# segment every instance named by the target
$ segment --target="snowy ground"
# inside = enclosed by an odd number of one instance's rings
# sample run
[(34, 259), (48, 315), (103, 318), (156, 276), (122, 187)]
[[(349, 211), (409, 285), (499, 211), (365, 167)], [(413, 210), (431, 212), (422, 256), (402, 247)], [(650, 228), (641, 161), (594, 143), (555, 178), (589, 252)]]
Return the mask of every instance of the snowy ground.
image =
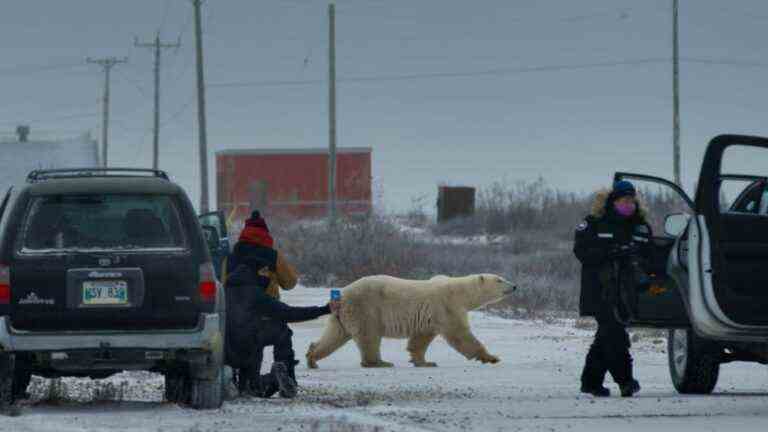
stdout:
[[(571, 323), (550, 324), (508, 320), (473, 312), (471, 319), (475, 333), (503, 363), (491, 366), (467, 361), (438, 338), (428, 353), (428, 359), (439, 362), (438, 369), (419, 369), (410, 367), (404, 341), (385, 340), (382, 356), (397, 365), (394, 369), (362, 369), (353, 343), (320, 363), (320, 370), (309, 371), (302, 365), (298, 373), (302, 391), (295, 401), (240, 398), (226, 403), (222, 409), (214, 411), (195, 411), (162, 402), (162, 377), (146, 374), (126, 374), (110, 379), (124, 394), (124, 402), (81, 402), (110, 386), (85, 380), (65, 380), (69, 400), (62, 403), (26, 402), (17, 417), (0, 417), (0, 431), (40, 431), (63, 432), (102, 431), (401, 431), (528, 431), (673, 430), (677, 432), (718, 430), (763, 431), (768, 420), (768, 373), (763, 365), (737, 364), (723, 366), (719, 386), (712, 396), (679, 396), (669, 382), (663, 340), (646, 336), (634, 344), (636, 372), (644, 390), (634, 399), (596, 399), (578, 394), (578, 376), (592, 332), (575, 329)], [(320, 335), (322, 320), (294, 326), (296, 351), (302, 358), (308, 344)], [(298, 288), (283, 298), (290, 303), (307, 305), (325, 302), (328, 290)], [(39, 396), (49, 384), (37, 380), (33, 390)]]

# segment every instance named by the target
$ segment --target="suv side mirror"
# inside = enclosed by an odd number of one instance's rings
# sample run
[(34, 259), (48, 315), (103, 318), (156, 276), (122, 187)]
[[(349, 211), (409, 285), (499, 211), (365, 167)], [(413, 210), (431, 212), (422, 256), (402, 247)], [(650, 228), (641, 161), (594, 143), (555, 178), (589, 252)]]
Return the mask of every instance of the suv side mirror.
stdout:
[(687, 226), (690, 216), (684, 213), (676, 213), (667, 216), (665, 220), (664, 229), (665, 233), (670, 236), (675, 237), (681, 235)]
[(213, 227), (209, 226), (202, 226), (203, 233), (208, 247), (211, 250), (218, 250), (220, 246), (220, 237), (217, 229)]

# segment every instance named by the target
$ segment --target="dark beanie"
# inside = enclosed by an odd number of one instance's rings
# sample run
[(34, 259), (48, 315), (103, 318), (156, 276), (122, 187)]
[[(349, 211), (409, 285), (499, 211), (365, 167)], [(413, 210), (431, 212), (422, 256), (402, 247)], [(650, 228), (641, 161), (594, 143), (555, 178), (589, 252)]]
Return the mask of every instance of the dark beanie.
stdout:
[(614, 183), (613, 188), (611, 195), (613, 199), (618, 199), (627, 196), (636, 196), (636, 190), (634, 185), (630, 182), (626, 180), (621, 180)]

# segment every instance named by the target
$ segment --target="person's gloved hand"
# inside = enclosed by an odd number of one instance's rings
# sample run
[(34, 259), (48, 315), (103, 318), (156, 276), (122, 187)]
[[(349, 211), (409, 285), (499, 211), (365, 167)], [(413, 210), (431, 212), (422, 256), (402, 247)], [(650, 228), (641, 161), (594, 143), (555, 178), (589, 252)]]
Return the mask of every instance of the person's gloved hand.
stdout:
[(341, 309), (342, 306), (341, 301), (337, 300), (331, 300), (328, 304), (333, 314), (337, 314)]

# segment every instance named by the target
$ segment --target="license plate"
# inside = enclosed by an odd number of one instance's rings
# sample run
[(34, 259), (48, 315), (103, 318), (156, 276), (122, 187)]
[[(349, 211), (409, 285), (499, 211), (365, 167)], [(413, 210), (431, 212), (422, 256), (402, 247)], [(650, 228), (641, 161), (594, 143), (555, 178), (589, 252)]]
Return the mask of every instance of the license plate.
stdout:
[(128, 303), (128, 295), (127, 282), (119, 280), (117, 281), (87, 281), (83, 282), (83, 304), (88, 305), (124, 305)]

